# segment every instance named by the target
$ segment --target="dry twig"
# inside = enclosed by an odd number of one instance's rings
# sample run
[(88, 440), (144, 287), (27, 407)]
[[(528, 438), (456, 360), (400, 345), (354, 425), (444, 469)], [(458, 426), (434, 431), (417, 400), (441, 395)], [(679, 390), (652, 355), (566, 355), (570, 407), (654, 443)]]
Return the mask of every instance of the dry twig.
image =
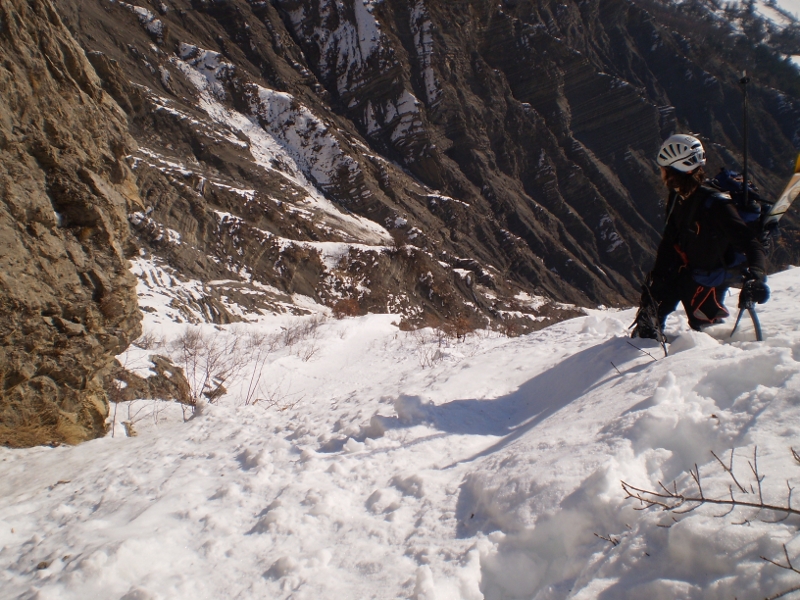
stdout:
[(610, 543), (614, 546), (615, 546), (619, 545), (620, 541), (619, 540), (614, 538), (609, 535), (608, 537), (601, 535), (597, 533), (592, 534), (601, 539)]
[(722, 467), (731, 477), (736, 485), (742, 493), (748, 493), (746, 489), (742, 486), (736, 478), (734, 474), (733, 469), (734, 449), (731, 449), (730, 462), (729, 466), (726, 466), (720, 458), (716, 454), (712, 449), (711, 453), (718, 462), (719, 462)]
[[(758, 501), (747, 501), (736, 498), (733, 486), (729, 486), (729, 498), (713, 498), (706, 495), (703, 489), (700, 471), (696, 463), (689, 473), (696, 487), (696, 492), (679, 492), (675, 481), (671, 490), (661, 482), (657, 482), (660, 490), (647, 490), (633, 486), (623, 481), (622, 486), (628, 498), (638, 500), (642, 505), (634, 510), (643, 510), (653, 507), (679, 514), (684, 514), (692, 511), (705, 504), (711, 504), (729, 506), (730, 510), (722, 516), (728, 516), (736, 507), (755, 508), (759, 511), (768, 510), (785, 514), (783, 518), (773, 521), (761, 520), (768, 523), (778, 523), (793, 515), (800, 515), (800, 510), (792, 508), (792, 495), (794, 488), (786, 481), (788, 492), (786, 505), (778, 505), (764, 502), (762, 483), (766, 476), (759, 472), (757, 457), (757, 447), (755, 447), (752, 461), (747, 461), (757, 487)], [(733, 470), (734, 451), (732, 450), (728, 466), (712, 450), (712, 454), (732, 480), (741, 494), (755, 494), (756, 490), (751, 483), (749, 492), (737, 479)], [(788, 554), (785, 543), (783, 548), (786, 564), (761, 556), (763, 560), (783, 569), (800, 574), (800, 569), (794, 566)], [(800, 585), (770, 596), (764, 600), (777, 600), (800, 590)], [(800, 455), (791, 448), (793, 458), (800, 463)], [(613, 539), (594, 534), (598, 537), (614, 543)], [(750, 520), (746, 519), (739, 524), (750, 524)]]
[[(693, 480), (697, 489), (694, 493), (677, 491), (677, 482), (673, 482), (673, 488), (669, 489), (662, 482), (658, 482), (661, 491), (648, 490), (636, 487), (626, 482), (620, 482), (628, 498), (639, 500), (642, 506), (635, 510), (643, 510), (656, 506), (664, 510), (671, 511), (677, 514), (684, 514), (692, 511), (704, 504), (711, 504), (728, 506), (732, 509), (738, 507), (754, 508), (760, 510), (769, 510), (785, 514), (784, 519), (791, 515), (800, 515), (800, 510), (793, 508), (791, 502), (793, 489), (787, 482), (788, 494), (786, 505), (771, 504), (764, 501), (762, 483), (765, 477), (758, 471), (757, 452), (756, 446), (752, 462), (748, 462), (758, 488), (758, 502), (748, 501), (737, 498), (734, 494), (733, 488), (729, 487), (729, 498), (714, 498), (706, 496), (702, 486), (700, 471), (696, 464), (689, 473)], [(734, 477), (731, 458), (731, 469), (723, 467), (737, 484), (740, 490), (743, 488)], [(755, 490), (751, 485), (751, 491), (755, 494)]]
[(628, 344), (634, 348), (645, 354), (650, 357), (653, 361), (657, 361), (658, 359), (656, 358), (651, 354), (645, 350), (635, 345), (629, 341), (627, 341)]
[[(776, 561), (760, 555), (761, 559), (774, 565), (782, 569), (788, 570), (800, 575), (800, 571), (792, 563), (791, 559), (789, 558), (788, 551), (785, 544), (783, 544), (783, 549), (786, 562), (786, 566)], [(792, 588), (766, 598), (765, 600), (776, 600), (785, 596), (793, 592), (800, 591), (800, 586), (796, 586)]]

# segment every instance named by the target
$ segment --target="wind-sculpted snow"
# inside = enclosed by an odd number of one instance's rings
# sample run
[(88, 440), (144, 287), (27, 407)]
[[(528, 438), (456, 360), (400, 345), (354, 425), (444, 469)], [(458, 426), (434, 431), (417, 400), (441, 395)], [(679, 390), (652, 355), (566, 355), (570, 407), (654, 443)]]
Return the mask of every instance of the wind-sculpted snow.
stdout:
[[(732, 482), (710, 452), (730, 461), (749, 501), (758, 496), (750, 469), (755, 451), (765, 500), (781, 505), (800, 478), (800, 469), (789, 451), (800, 431), (800, 326), (795, 304), (800, 268), (770, 277), (774, 297), (759, 309), (768, 341), (756, 343), (749, 322), (730, 340), (730, 323), (699, 334), (688, 329), (683, 313), (669, 318), (670, 356), (665, 359), (656, 343), (626, 337), (634, 311), (598, 311), (516, 339), (475, 332), (462, 341), (431, 330), (399, 332), (389, 314), (328, 321), (309, 298), (307, 317), (244, 314), (241, 324), (192, 327), (172, 300), (193, 296), (193, 287), (158, 264), (141, 259), (136, 263), (145, 315), (145, 338), (118, 359), (147, 376), (151, 355), (165, 355), (188, 373), (187, 340), (203, 340), (237, 358), (235, 377), (213, 382), (214, 403), (201, 402), (192, 418), (186, 406), (143, 399), (115, 407), (108, 437), (77, 446), (0, 452), (0, 586), (7, 597), (110, 598), (334, 598), (595, 599), (684, 598), (694, 600), (767, 597), (798, 585), (800, 577), (760, 559), (783, 560), (783, 544), (793, 561), (800, 550), (796, 517), (775, 523), (782, 515), (753, 509), (704, 506), (685, 514), (642, 508), (623, 494), (621, 480), (646, 489), (694, 489), (687, 471), (698, 465), (706, 497), (728, 498)], [(223, 291), (236, 281), (209, 282)], [(303, 300), (284, 298), (290, 307)]]

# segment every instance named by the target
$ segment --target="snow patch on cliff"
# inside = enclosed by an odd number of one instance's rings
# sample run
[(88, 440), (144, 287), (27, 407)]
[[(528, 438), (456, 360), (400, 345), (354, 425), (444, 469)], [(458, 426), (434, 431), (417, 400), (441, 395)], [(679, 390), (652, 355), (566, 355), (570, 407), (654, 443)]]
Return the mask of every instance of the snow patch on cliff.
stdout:
[[(164, 23), (156, 17), (156, 15), (147, 9), (143, 7), (123, 2), (118, 2), (118, 4), (136, 15), (143, 28), (149, 33), (160, 39), (163, 38)], [(115, 0), (111, 0), (112, 4)]]
[(432, 59), (434, 52), (434, 48), (432, 32), (432, 24), (423, 0), (418, 0), (411, 11), (410, 24), (422, 76), (428, 106), (434, 106), (441, 97), (441, 89), (435, 75), (432, 65)]
[(335, 183), (339, 183), (339, 178), (346, 172), (350, 182), (361, 172), (357, 162), (342, 151), (339, 141), (330, 132), (327, 126), (307, 108), (301, 104), (290, 94), (255, 86), (255, 93), (250, 96), (250, 112), (255, 115), (262, 127), (281, 143), (284, 150), (302, 170), (324, 189)]
[(322, 121), (290, 94), (254, 85), (249, 85), (250, 108), (251, 114), (247, 115), (227, 107), (223, 102), (227, 97), (225, 81), (234, 74), (231, 65), (221, 60), (219, 54), (183, 43), (180, 48), (181, 59), (174, 57), (171, 62), (199, 91), (198, 106), (214, 121), (249, 140), (249, 150), (259, 166), (305, 189), (308, 195), (303, 201), (325, 216), (336, 227), (343, 229), (364, 243), (386, 244), (391, 240), (390, 234), (378, 224), (364, 218), (341, 211), (315, 188), (313, 181), (324, 190), (335, 183), (342, 185), (353, 182), (359, 174), (359, 167), (355, 160), (342, 151), (339, 141)]
[[(379, 51), (385, 41), (380, 25), (372, 13), (376, 5), (381, 3), (374, 0), (351, 0), (347, 2), (328, 0), (320, 0), (316, 7), (302, 6), (289, 9), (288, 14), (291, 22), (296, 31), (312, 40), (318, 45), (320, 52), (320, 67), (323, 80), (335, 75), (338, 94), (353, 93), (363, 82), (362, 74), (367, 67), (368, 61)], [(319, 25), (311, 29), (309, 21), (313, 9), (319, 21)]]

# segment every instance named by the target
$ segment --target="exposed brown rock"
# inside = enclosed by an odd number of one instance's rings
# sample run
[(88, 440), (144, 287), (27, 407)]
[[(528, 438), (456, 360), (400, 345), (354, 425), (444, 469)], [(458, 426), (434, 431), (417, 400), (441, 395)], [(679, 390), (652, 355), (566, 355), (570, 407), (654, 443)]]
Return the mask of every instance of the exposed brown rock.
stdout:
[[(245, 288), (253, 281), (273, 287), (247, 305), (275, 309), (291, 304), (290, 294), (301, 293), (333, 307), (344, 295), (366, 310), (420, 310), (438, 320), (474, 311), (496, 323), (495, 304), (511, 304), (520, 290), (580, 305), (631, 303), (649, 266), (661, 229), (663, 192), (652, 158), (664, 134), (680, 126), (708, 137), (712, 171), (723, 162), (736, 167), (740, 117), (737, 68), (663, 26), (641, 2), (621, 0), (579, 2), (388, 0), (380, 2), (344, 1), (248, 0), (140, 3), (151, 15), (144, 19), (121, 2), (56, 0), (102, 78), (104, 88), (127, 112), (140, 149), (130, 157), (147, 211), (131, 220), (142, 245), (177, 276), (206, 281), (233, 279)], [(780, 161), (789, 161), (800, 114), (799, 102), (768, 87), (753, 85), (751, 171), (769, 194), (781, 186)], [(249, 122), (301, 155), (297, 163), (305, 178), (345, 212), (361, 215), (389, 229), (393, 240), (379, 242), (304, 203), (307, 192), (292, 177), (293, 167), (275, 159), (266, 167), (257, 156), (257, 140), (241, 128)], [(332, 268), (317, 242), (371, 245), (348, 250), (357, 262)], [(208, 313), (218, 323), (237, 319), (209, 288), (209, 309), (185, 307), (188, 321)], [(485, 288), (465, 286), (462, 278), (465, 260)], [(434, 288), (420, 284), (419, 261), (428, 265)], [(779, 261), (793, 255), (792, 244), (784, 244)], [(237, 126), (220, 116), (222, 110), (239, 119)], [(329, 163), (319, 166), (327, 147)], [(196, 81), (209, 76), (203, 91)]]
[(135, 280), (129, 271), (125, 253), (131, 249), (127, 220), (129, 209), (140, 203), (136, 184), (123, 158), (136, 143), (129, 137), (124, 113), (101, 88), (97, 76), (49, 0), (0, 0), (0, 177), (0, 388), (0, 445), (19, 446), (46, 443), (74, 443), (103, 434), (109, 405), (100, 380), (113, 360), (140, 332), (140, 315), (135, 294)]
[(112, 402), (122, 402), (140, 399), (153, 399), (169, 401), (176, 401), (187, 405), (192, 403), (190, 388), (182, 368), (174, 365), (168, 357), (153, 355), (149, 358), (154, 373), (145, 378), (124, 368), (118, 361), (114, 361), (108, 377), (108, 385)]

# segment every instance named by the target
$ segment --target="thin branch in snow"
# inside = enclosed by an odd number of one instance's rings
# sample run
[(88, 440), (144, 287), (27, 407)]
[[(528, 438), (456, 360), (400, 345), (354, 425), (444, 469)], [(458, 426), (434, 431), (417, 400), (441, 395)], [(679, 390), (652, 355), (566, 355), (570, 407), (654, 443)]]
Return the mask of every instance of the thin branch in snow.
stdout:
[(756, 508), (762, 510), (769, 510), (788, 513), (794, 515), (800, 515), (800, 510), (790, 507), (758, 502), (747, 502), (736, 499), (720, 499), (696, 496), (682, 493), (675, 494), (671, 492), (667, 494), (660, 494), (654, 491), (635, 487), (623, 481), (622, 486), (628, 497), (635, 499), (646, 505), (645, 509), (656, 505), (680, 515), (698, 507), (695, 506), (688, 510), (680, 511), (675, 510), (687, 504), (713, 504), (729, 506)]
[(763, 492), (761, 484), (765, 477), (759, 475), (757, 461), (757, 445), (754, 448), (754, 457), (752, 463), (748, 462), (755, 478), (758, 488), (759, 500), (763, 505)]
[(736, 507), (733, 503), (735, 500), (733, 493), (733, 491), (732, 486), (729, 486), (729, 492), (732, 503), (731, 507), (730, 508), (727, 512), (720, 515), (714, 515), (718, 518), (723, 518), (731, 514)]
[[(775, 560), (770, 559), (764, 556), (760, 556), (761, 559), (782, 569), (791, 571), (800, 575), (800, 570), (793, 565), (787, 550), (786, 544), (783, 544), (783, 550), (786, 563), (785, 565)], [(796, 586), (792, 588), (766, 598), (765, 600), (776, 600), (796, 591), (800, 591), (800, 586)]]
[(786, 596), (791, 593), (795, 592), (800, 591), (800, 586), (796, 586), (775, 595), (767, 597), (765, 600), (777, 600)]
[(657, 361), (658, 359), (656, 358), (651, 354), (645, 350), (635, 345), (629, 341), (627, 341), (628, 344), (634, 348), (645, 354), (650, 357), (653, 361)]
[(718, 457), (712, 449), (711, 453), (718, 462), (719, 462), (722, 467), (731, 477), (736, 485), (742, 493), (748, 493), (746, 489), (742, 486), (736, 478), (734, 474), (733, 469), (734, 450), (732, 447), (731, 451), (730, 462), (729, 466), (726, 466), (721, 459)]
[[(792, 494), (794, 489), (789, 484), (787, 479), (786, 484), (788, 489), (787, 506), (791, 509)], [(790, 513), (787, 512), (783, 518), (772, 521), (765, 521), (771, 523), (779, 523), (784, 521), (788, 518)]]
[[(758, 471), (757, 446), (754, 450), (753, 461), (749, 465), (758, 486), (758, 502), (736, 499), (732, 486), (729, 487), (729, 498), (713, 498), (706, 495), (702, 485), (701, 475), (696, 464), (689, 473), (697, 489), (695, 493), (678, 491), (676, 482), (673, 482), (673, 489), (667, 488), (662, 482), (658, 482), (659, 490), (649, 490), (635, 487), (625, 481), (621, 482), (623, 489), (628, 497), (639, 501), (641, 505), (635, 510), (643, 510), (656, 506), (676, 514), (685, 514), (693, 511), (705, 504), (713, 504), (731, 507), (730, 511), (722, 516), (726, 516), (736, 507), (756, 508), (760, 511), (768, 510), (787, 515), (778, 521), (763, 521), (773, 523), (783, 521), (791, 515), (800, 515), (800, 511), (792, 506), (792, 497), (793, 489), (787, 481), (788, 494), (786, 504), (782, 505), (766, 503), (763, 498), (763, 491), (761, 483), (766, 477)], [(742, 524), (750, 524), (746, 519)]]
[(620, 542), (619, 540), (614, 538), (610, 536), (606, 537), (597, 533), (594, 533), (593, 535), (612, 544), (612, 545), (616, 547)]

